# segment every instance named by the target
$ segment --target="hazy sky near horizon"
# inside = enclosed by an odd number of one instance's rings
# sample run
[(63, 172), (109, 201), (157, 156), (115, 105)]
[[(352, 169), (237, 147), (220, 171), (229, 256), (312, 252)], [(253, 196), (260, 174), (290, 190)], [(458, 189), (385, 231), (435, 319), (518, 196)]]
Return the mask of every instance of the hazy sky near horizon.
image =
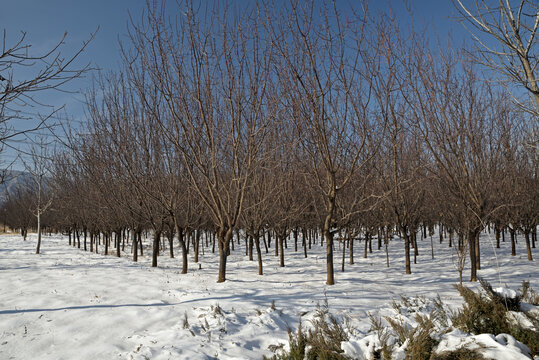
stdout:
[[(15, 40), (19, 38), (22, 32), (26, 33), (25, 43), (31, 44), (30, 53), (35, 54), (42, 53), (57, 44), (66, 31), (67, 36), (62, 47), (62, 54), (67, 57), (75, 52), (97, 30), (95, 37), (78, 59), (76, 65), (81, 67), (88, 63), (104, 71), (113, 71), (120, 68), (119, 41), (128, 42), (127, 31), (130, 17), (136, 22), (142, 15), (146, 7), (146, 0), (95, 0), (91, 1), (73, 0), (0, 0), (0, 28), (5, 31), (7, 45), (12, 45)], [(450, 0), (409, 0), (415, 21), (437, 35), (441, 39), (445, 39), (450, 32), (455, 39), (463, 39), (467, 32), (454, 20), (455, 10)], [(65, 105), (65, 114), (77, 121), (84, 117), (84, 92), (91, 86), (94, 73), (68, 84), (65, 89), (75, 93), (67, 93), (51, 91), (41, 95), (46, 103), (57, 107)], [(406, 22), (410, 17), (403, 0), (370, 0), (369, 5), (374, 14), (391, 6), (397, 17)], [(173, 17), (177, 12), (176, 0), (167, 0), (166, 4), (168, 13)], [(15, 156), (14, 152), (4, 151), (0, 156), (0, 161), (7, 162)], [(336, 0), (338, 5), (344, 8), (360, 1), (348, 0)], [(19, 70), (13, 77), (16, 82), (17, 76), (24, 77), (24, 70)], [(231, 3), (240, 4), (245, 0), (232, 0)], [(277, 4), (289, 0), (274, 0)]]

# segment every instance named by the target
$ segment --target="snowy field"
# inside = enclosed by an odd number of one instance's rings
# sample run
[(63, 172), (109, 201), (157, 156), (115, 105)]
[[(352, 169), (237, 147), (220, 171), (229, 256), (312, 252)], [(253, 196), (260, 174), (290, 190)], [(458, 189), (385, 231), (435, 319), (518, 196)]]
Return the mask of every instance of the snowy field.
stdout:
[[(390, 244), (390, 268), (386, 267), (384, 250), (377, 251), (373, 240), (373, 253), (364, 260), (361, 243), (356, 245), (356, 265), (346, 264), (346, 272), (340, 273), (341, 262), (337, 245), (336, 250), (336, 286), (325, 286), (325, 249), (315, 244), (306, 260), (301, 251), (293, 253), (293, 246), (286, 249), (285, 268), (278, 267), (278, 259), (272, 253), (264, 255), (264, 276), (257, 276), (257, 261), (248, 261), (242, 244), (229, 257), (226, 283), (217, 283), (217, 255), (207, 251), (201, 258), (200, 265), (193, 263), (191, 253), (189, 274), (180, 275), (180, 258), (170, 259), (166, 250), (159, 258), (159, 268), (150, 268), (150, 250), (134, 264), (126, 252), (119, 258), (86, 252), (68, 246), (66, 236), (44, 236), (41, 255), (35, 255), (36, 238), (31, 234), (25, 243), (20, 236), (1, 235), (0, 242), (0, 359), (261, 359), (263, 355), (273, 355), (268, 346), (288, 342), (287, 328), (296, 329), (300, 316), (308, 320), (318, 304), (328, 303), (330, 312), (336, 315), (349, 317), (355, 330), (355, 339), (345, 346), (350, 354), (360, 354), (361, 338), (366, 336), (370, 328), (368, 314), (387, 311), (393, 299), (399, 300), (401, 296), (435, 298), (438, 294), (443, 301), (453, 306), (461, 305), (461, 299), (452, 285), (458, 281), (455, 252), (434, 238), (435, 260), (431, 259), (430, 240), (419, 241), (420, 253), (417, 265), (412, 264), (412, 275), (404, 275), (403, 243), (397, 240)], [(537, 261), (529, 262), (526, 258), (523, 238), (518, 244), (516, 257), (510, 257), (510, 242), (503, 243), (495, 257), (488, 235), (482, 237), (482, 269), (478, 274), (496, 286), (518, 288), (523, 280), (529, 281), (534, 289), (539, 289), (539, 267)], [(509, 351), (506, 358), (515, 358)], [(470, 276), (466, 268), (465, 279)]]

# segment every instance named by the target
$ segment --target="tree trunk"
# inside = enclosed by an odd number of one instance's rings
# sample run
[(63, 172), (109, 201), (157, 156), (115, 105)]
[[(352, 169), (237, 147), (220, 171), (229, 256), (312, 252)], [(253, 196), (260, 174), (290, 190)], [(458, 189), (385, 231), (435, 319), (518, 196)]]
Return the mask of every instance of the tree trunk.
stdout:
[(349, 241), (349, 261), (350, 265), (353, 265), (354, 263), (354, 237), (352, 236), (350, 236)]
[(411, 268), (410, 249), (410, 243), (411, 241), (410, 236), (405, 230), (403, 233), (405, 245), (405, 274), (411, 274)]
[(188, 269), (188, 257), (187, 248), (185, 242), (184, 233), (184, 229), (179, 226), (179, 225), (175, 223), (175, 227), (176, 229), (175, 231), (178, 236), (178, 240), (182, 253), (182, 269), (181, 274), (186, 274)]
[[(200, 240), (200, 230), (198, 229), (197, 228), (195, 236), (194, 251), (194, 262), (197, 263), (199, 262), (199, 258)], [(186, 270), (187, 272), (187, 269)]]
[(470, 260), (470, 265), (471, 277), (470, 281), (475, 282), (477, 281), (477, 266), (475, 249), (476, 249), (475, 243), (477, 230), (469, 230), (468, 235), (469, 250)]
[(121, 240), (122, 236), (121, 235), (122, 231), (121, 230), (117, 232), (116, 233), (116, 237), (117, 241), (116, 245), (116, 256), (119, 257), (121, 256)]
[(516, 241), (515, 236), (516, 238), (515, 230), (511, 228), (509, 228), (511, 241), (511, 256), (516, 256)]
[(385, 227), (384, 236), (385, 252), (386, 258), (386, 265), (389, 269), (389, 254), (388, 250), (389, 238), (389, 226), (387, 226)]
[(174, 233), (171, 229), (168, 233), (169, 251), (170, 258), (174, 258), (174, 247), (173, 245)]
[(342, 265), (341, 272), (344, 272), (345, 270), (345, 260), (346, 256), (345, 252), (346, 248), (346, 240), (344, 237), (342, 240)]
[[(285, 267), (284, 258), (284, 243), (286, 235), (284, 234), (279, 234), (277, 235), (278, 245), (280, 254), (280, 267)], [(276, 245), (276, 250), (277, 248), (277, 243)]]
[(154, 230), (153, 244), (152, 249), (152, 267), (157, 267), (157, 260), (159, 253), (159, 244), (161, 236), (161, 232), (159, 231)]
[(232, 237), (233, 233), (232, 229), (227, 229), (221, 228), (218, 233), (219, 262), (218, 284), (226, 281), (226, 267), (227, 257), (229, 252), (229, 248), (230, 240)]
[(137, 234), (135, 230), (132, 230), (132, 237), (133, 255), (133, 261), (136, 262), (138, 261), (138, 243)]
[(278, 236), (277, 234), (273, 234), (276, 236), (275, 243), (275, 255), (276, 257), (279, 256), (279, 251)]
[(334, 278), (333, 255), (333, 235), (329, 230), (325, 232), (326, 242), (326, 247), (327, 257), (326, 256), (327, 263), (327, 279), (326, 284), (329, 285), (334, 285), (335, 281)]
[(41, 240), (41, 214), (39, 209), (38, 208), (37, 217), (37, 224), (38, 238), (37, 243), (36, 254), (39, 254), (40, 252)]
[(307, 238), (305, 230), (303, 228), (302, 233), (302, 244), (304, 252), (304, 258), (306, 258), (308, 257), (307, 250)]
[(268, 244), (266, 240), (265, 234), (261, 234), (263, 235), (261, 236), (265, 247), (265, 252), (267, 255), (268, 251), (269, 253)]
[(411, 239), (414, 249), (414, 264), (417, 264), (417, 258), (419, 254), (418, 250), (417, 237), (417, 231), (415, 230), (411, 232), (410, 237), (411, 235)]
[(528, 260), (530, 261), (533, 261), (532, 254), (530, 238), (530, 233), (529, 231), (525, 231), (524, 233), (525, 237)]
[(481, 231), (477, 231), (476, 234), (475, 244), (475, 248), (476, 266), (477, 270), (479, 270), (481, 269), (480, 260), (480, 243), (479, 239)]
[(263, 275), (263, 265), (261, 252), (260, 243), (260, 236), (258, 232), (255, 235), (254, 242), (256, 247), (258, 266), (258, 275)]
[(144, 256), (143, 251), (142, 233), (142, 231), (139, 231), (138, 234), (138, 239), (140, 251), (140, 255), (143, 256)]
[(249, 260), (252, 261), (253, 261), (253, 251), (254, 241), (252, 236), (246, 236), (246, 242), (248, 237), (248, 250)]
[(367, 232), (365, 233), (364, 244), (364, 258), (367, 258), (368, 256), (368, 244), (370, 235), (369, 232)]

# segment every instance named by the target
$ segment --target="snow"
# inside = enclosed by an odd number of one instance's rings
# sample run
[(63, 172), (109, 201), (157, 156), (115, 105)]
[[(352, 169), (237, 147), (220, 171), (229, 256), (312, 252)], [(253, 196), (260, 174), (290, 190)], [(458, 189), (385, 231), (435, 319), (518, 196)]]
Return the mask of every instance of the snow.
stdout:
[[(0, 235), (0, 359), (260, 359), (262, 355), (271, 356), (273, 348), (288, 346), (288, 329), (296, 330), (301, 316), (303, 326), (308, 327), (318, 304), (328, 303), (330, 312), (340, 319), (347, 318), (351, 324), (350, 341), (342, 343), (345, 353), (358, 358), (370, 355), (380, 340), (371, 332), (370, 313), (379, 316), (397, 316), (391, 302), (405, 296), (415, 301), (414, 307), (400, 309), (403, 320), (413, 322), (414, 312), (429, 312), (431, 304), (428, 300), (438, 296), (451, 308), (461, 304), (461, 298), (452, 285), (458, 281), (455, 250), (435, 241), (435, 260), (430, 257), (430, 241), (419, 242), (420, 252), (417, 265), (412, 264), (412, 275), (404, 275), (403, 243), (397, 239), (389, 245), (391, 266), (386, 268), (384, 250), (377, 250), (373, 240), (373, 251), (366, 260), (362, 256), (362, 244), (356, 243), (356, 265), (346, 264), (346, 272), (340, 273), (341, 258), (335, 257), (336, 285), (325, 286), (325, 249), (315, 244), (305, 260), (301, 249), (295, 254), (291, 241), (286, 251), (286, 267), (280, 269), (278, 259), (272, 253), (264, 254), (264, 276), (257, 275), (257, 264), (246, 257), (242, 242), (228, 259), (226, 283), (217, 283), (217, 256), (207, 249), (205, 255), (201, 255), (200, 267), (191, 261), (188, 274), (180, 274), (181, 258), (169, 259), (167, 250), (160, 256), (157, 268), (151, 268), (150, 250), (134, 264), (126, 252), (121, 258), (90, 253), (68, 246), (67, 238), (59, 235), (44, 236), (41, 254), (35, 255), (36, 237), (31, 234), (26, 242), (18, 235)], [(536, 261), (528, 262), (523, 249), (519, 249), (522, 256), (510, 257), (510, 243), (503, 243), (498, 255), (494, 254), (488, 235), (482, 236), (482, 269), (478, 274), (494, 285), (508, 289), (520, 287), (522, 280), (530, 281), (531, 288), (538, 289), (539, 269)], [(483, 345), (495, 359), (525, 359), (526, 350), (509, 335), (470, 335), (455, 331), (442, 336), (438, 351), (463, 346)], [(475, 288), (479, 284), (466, 284)]]
[(515, 290), (506, 288), (504, 287), (496, 287), (498, 288), (493, 288), (494, 293), (495, 292), (501, 296), (508, 299), (516, 299), (517, 295), (517, 293)]
[(511, 335), (505, 334), (500, 334), (496, 336), (490, 334), (470, 335), (458, 330), (454, 330), (442, 336), (442, 339), (436, 350), (437, 353), (454, 350), (463, 347), (471, 350), (475, 350), (479, 349), (484, 357), (488, 359), (505, 360), (530, 360), (530, 350), (526, 346), (514, 339)]

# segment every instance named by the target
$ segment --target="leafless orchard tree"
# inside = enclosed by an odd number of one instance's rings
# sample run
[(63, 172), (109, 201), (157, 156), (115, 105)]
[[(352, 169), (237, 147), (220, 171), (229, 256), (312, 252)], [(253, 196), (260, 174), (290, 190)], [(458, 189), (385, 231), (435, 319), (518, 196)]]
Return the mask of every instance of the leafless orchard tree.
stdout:
[(53, 202), (54, 196), (53, 186), (51, 184), (51, 175), (50, 171), (51, 163), (51, 157), (49, 147), (52, 143), (47, 143), (44, 139), (40, 139), (39, 142), (33, 145), (30, 152), (30, 160), (24, 161), (25, 169), (31, 176), (31, 184), (29, 184), (35, 197), (32, 202), (32, 206), (31, 210), (37, 221), (37, 237), (36, 254), (40, 253), (42, 234), (42, 216), (49, 209)]
[(12, 189), (6, 194), (6, 198), (2, 206), (4, 214), (3, 222), (14, 230), (18, 230), (23, 238), (23, 241), (27, 239), (28, 230), (32, 228), (35, 223), (35, 218), (32, 212), (32, 203), (35, 199), (35, 195), (28, 186), (20, 185)]
[[(36, 97), (39, 93), (49, 90), (62, 89), (65, 84), (86, 74), (91, 68), (89, 64), (78, 68), (76, 62), (96, 33), (90, 34), (89, 39), (83, 43), (79, 49), (73, 54), (68, 56), (62, 53), (62, 46), (67, 38), (67, 33), (53, 46), (49, 49), (37, 54), (31, 51), (31, 45), (27, 42), (26, 33), (22, 32), (16, 39), (11, 42), (7, 38), (6, 30), (4, 30), (0, 48), (0, 147), (4, 148), (9, 140), (17, 136), (31, 133), (50, 125), (49, 120), (59, 109), (50, 108), (43, 113), (33, 114), (29, 113), (28, 109), (37, 105), (42, 105)], [(25, 68), (31, 68), (32, 70), (27, 78), (20, 78), (16, 74)]]
[(470, 52), (474, 61), (482, 64), (500, 74), (503, 80), (516, 84), (527, 91), (535, 105), (531, 105), (526, 101), (519, 101), (518, 90), (512, 92), (514, 98), (522, 108), (539, 116), (539, 84), (537, 76), (537, 68), (539, 64), (539, 57), (537, 35), (539, 27), (539, 4), (534, 0), (521, 0), (517, 1), (501, 0), (475, 0), (471, 1), (453, 0), (456, 8), (462, 17), (461, 22), (469, 30), (475, 41), (476, 51)]
[(391, 213), (392, 223), (396, 225), (404, 241), (405, 265), (405, 274), (411, 274), (410, 246), (414, 246), (414, 263), (417, 256), (416, 234), (425, 216), (424, 212), (426, 192), (427, 167), (430, 161), (426, 155), (420, 133), (411, 122), (410, 107), (404, 94), (408, 89), (411, 79), (405, 76), (417, 57), (421, 57), (426, 45), (426, 39), (416, 31), (411, 31), (405, 38), (401, 33), (398, 21), (393, 15), (381, 16), (374, 26), (381, 51), (370, 54), (369, 67), (373, 74), (373, 97), (377, 104), (378, 114), (387, 125), (387, 131), (382, 150), (384, 155), (377, 158), (376, 164), (379, 174), (381, 189), (388, 195), (384, 197), (386, 209)]
[(248, 239), (247, 248), (247, 252), (249, 260), (253, 260), (253, 246), (256, 250), (258, 266), (258, 275), (263, 275), (263, 266), (261, 244), (261, 240), (264, 236), (268, 226), (271, 222), (272, 216), (275, 212), (275, 205), (273, 201), (277, 193), (283, 191), (278, 185), (274, 171), (275, 169), (271, 162), (267, 161), (260, 164), (255, 171), (249, 186), (246, 192), (244, 210), (241, 216), (241, 224), (244, 229)]
[(488, 83), (478, 80), (474, 68), (458, 61), (458, 54), (453, 53), (449, 55), (429, 56), (417, 60), (415, 73), (420, 82), (410, 81), (412, 85), (408, 91), (407, 100), (412, 109), (417, 128), (421, 131), (426, 145), (436, 164), (435, 172), (458, 202), (461, 211), (465, 212), (468, 221), (466, 233), (468, 239), (472, 281), (476, 281), (480, 263), (479, 234), (485, 228), (489, 218), (499, 205), (493, 195), (494, 174), (502, 170), (501, 161), (502, 148), (499, 142), (496, 119), (502, 116), (511, 117), (511, 105), (505, 97)]
[(278, 67), (282, 89), (286, 93), (283, 106), (290, 111), (289, 117), (294, 123), (299, 143), (310, 161), (306, 170), (315, 180), (316, 187), (322, 196), (324, 205), (322, 231), (326, 241), (327, 285), (334, 285), (333, 252), (333, 239), (340, 221), (336, 219), (338, 202), (356, 171), (360, 171), (371, 156), (374, 129), (376, 124), (369, 112), (371, 82), (363, 68), (362, 54), (367, 51), (366, 32), (367, 24), (366, 13), (354, 14), (347, 18), (333, 5), (319, 8), (312, 2), (306, 4), (292, 0), (289, 11), (291, 15), (283, 21), (272, 24), (271, 36), (279, 54)]
[(164, 189), (160, 187), (161, 181), (167, 175), (163, 172), (168, 166), (163, 152), (165, 147), (158, 122), (159, 108), (157, 97), (152, 97), (156, 102), (152, 103), (154, 108), (150, 113), (145, 105), (141, 95), (152, 96), (148, 92), (140, 93), (130, 88), (123, 77), (112, 77), (103, 82), (99, 94), (93, 93), (88, 97), (90, 118), (90, 125), (98, 135), (93, 138), (93, 146), (100, 151), (101, 162), (109, 165), (101, 171), (101, 177), (104, 181), (103, 189), (110, 192), (110, 184), (118, 184), (118, 194), (112, 198), (115, 203), (110, 204), (111, 209), (121, 204), (131, 197), (125, 197), (126, 186), (136, 198), (141, 210), (140, 215), (151, 225), (153, 232), (152, 259), (152, 266), (157, 266), (157, 259), (159, 251), (159, 243), (164, 230), (166, 221), (169, 214), (165, 206), (169, 201), (167, 194), (163, 196)]
[(229, 7), (200, 10), (189, 0), (185, 5), (178, 6), (180, 16), (171, 24), (158, 9), (150, 7), (148, 16), (140, 27), (134, 26), (132, 33), (133, 44), (143, 65), (163, 96), (167, 114), (160, 122), (163, 134), (181, 156), (190, 184), (210, 214), (214, 225), (218, 229), (219, 267), (218, 283), (226, 281), (226, 263), (233, 231), (238, 225), (244, 205), (245, 194), (254, 172), (256, 161), (264, 156), (260, 153), (274, 109), (267, 95), (271, 87), (270, 62), (273, 53), (271, 43), (263, 40), (260, 32), (262, 28), (260, 14), (255, 6), (239, 15)]

